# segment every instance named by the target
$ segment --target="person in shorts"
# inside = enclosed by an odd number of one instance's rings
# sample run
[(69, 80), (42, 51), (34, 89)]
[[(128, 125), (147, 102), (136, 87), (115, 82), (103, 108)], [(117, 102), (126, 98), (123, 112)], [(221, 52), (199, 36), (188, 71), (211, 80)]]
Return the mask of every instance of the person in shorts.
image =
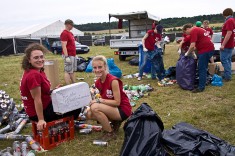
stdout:
[(64, 60), (64, 70), (65, 72), (64, 77), (66, 84), (76, 83), (75, 82), (75, 77), (74, 70), (75, 72), (77, 67), (76, 62), (76, 51), (75, 40), (74, 36), (71, 31), (73, 29), (73, 25), (74, 25), (73, 21), (69, 19), (68, 18), (65, 22), (65, 30), (61, 33), (60, 38), (62, 46), (62, 56)]
[[(96, 99), (91, 101), (90, 104), (90, 108), (87, 109), (87, 119), (90, 119), (98, 121), (102, 126), (104, 133), (98, 140), (106, 141), (110, 141), (111, 140), (116, 139), (116, 133), (117, 133), (122, 122), (128, 118), (131, 114), (132, 112), (132, 108), (130, 104), (130, 102), (126, 94), (124, 93), (123, 88), (123, 84), (121, 80), (114, 76), (108, 73), (108, 67), (106, 58), (103, 56), (95, 56), (92, 61), (93, 71), (96, 77), (98, 78), (95, 83), (95, 87), (99, 90), (101, 98)], [(112, 125), (111, 127), (110, 122), (110, 120)]]

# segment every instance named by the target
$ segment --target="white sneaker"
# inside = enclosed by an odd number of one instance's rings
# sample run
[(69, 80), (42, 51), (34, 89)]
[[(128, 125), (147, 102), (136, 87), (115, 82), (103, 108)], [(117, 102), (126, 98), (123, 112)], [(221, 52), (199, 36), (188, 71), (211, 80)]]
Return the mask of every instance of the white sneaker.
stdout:
[(139, 76), (137, 80), (140, 81), (141, 81), (142, 78), (140, 77)]

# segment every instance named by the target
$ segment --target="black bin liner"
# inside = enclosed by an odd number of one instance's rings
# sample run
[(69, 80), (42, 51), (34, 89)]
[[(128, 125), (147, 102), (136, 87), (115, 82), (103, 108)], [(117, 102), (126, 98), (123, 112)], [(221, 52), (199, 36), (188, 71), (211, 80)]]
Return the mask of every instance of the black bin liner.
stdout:
[(124, 142), (121, 151), (120, 155), (123, 156), (164, 156), (168, 155), (161, 143), (162, 136), (162, 132), (164, 128), (163, 124), (160, 118), (152, 109), (148, 104), (144, 103), (133, 113), (133, 114), (127, 121), (124, 126), (125, 136)]
[(164, 145), (172, 151), (175, 155), (186, 156), (235, 156), (235, 147), (230, 145), (226, 142), (215, 136), (205, 131), (196, 128), (189, 124), (183, 122), (177, 124), (170, 130), (164, 130), (163, 135), (163, 139)]

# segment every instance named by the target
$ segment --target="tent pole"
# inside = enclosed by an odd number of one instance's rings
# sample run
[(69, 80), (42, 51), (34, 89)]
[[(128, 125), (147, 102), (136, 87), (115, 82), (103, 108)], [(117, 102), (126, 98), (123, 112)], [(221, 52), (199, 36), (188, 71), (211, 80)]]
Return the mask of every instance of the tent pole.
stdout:
[(16, 54), (16, 49), (15, 38), (13, 38), (13, 42), (14, 54)]

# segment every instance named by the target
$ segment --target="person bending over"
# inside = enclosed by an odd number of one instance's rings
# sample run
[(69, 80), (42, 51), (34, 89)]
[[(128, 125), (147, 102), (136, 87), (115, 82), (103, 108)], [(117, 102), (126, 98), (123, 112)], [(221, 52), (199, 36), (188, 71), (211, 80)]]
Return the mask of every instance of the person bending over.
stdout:
[(50, 86), (50, 82), (44, 72), (44, 60), (45, 62), (44, 53), (47, 51), (46, 48), (41, 45), (37, 43), (33, 43), (27, 47), (25, 51), (25, 55), (23, 58), (22, 63), (22, 67), (24, 71), (20, 84), (20, 90), (21, 96), (24, 106), (27, 115), (28, 115), (30, 120), (38, 122), (37, 123), (37, 128), (38, 130), (42, 130), (46, 127), (46, 122), (48, 122), (61, 118), (68, 116), (74, 115), (76, 119), (80, 112), (80, 109), (67, 113), (62, 116), (63, 115), (57, 115), (53, 110), (52, 102), (50, 94), (51, 93)]
[(195, 48), (195, 46), (198, 52), (198, 64), (199, 80), (199, 84), (198, 88), (196, 88), (191, 92), (195, 93), (204, 91), (206, 83), (206, 82), (208, 63), (211, 57), (213, 56), (214, 52), (214, 46), (207, 34), (205, 30), (201, 28), (197, 27), (192, 27), (192, 24), (185, 24), (183, 27), (183, 32), (191, 36), (190, 45), (189, 50), (184, 54), (187, 56), (191, 54)]
[[(109, 141), (113, 139), (116, 139), (116, 133), (118, 130), (120, 126), (122, 121), (126, 120), (131, 114), (132, 113), (132, 109), (129, 100), (127, 96), (123, 91), (123, 84), (121, 80), (110, 74), (108, 72), (107, 59), (103, 56), (95, 56), (92, 61), (93, 71), (96, 77), (98, 78), (95, 83), (96, 88), (99, 90), (101, 96), (102, 97), (95, 100), (92, 100), (90, 104), (90, 109), (87, 110), (87, 119), (90, 119), (98, 121), (101, 124), (104, 131), (103, 135), (100, 139), (104, 141)], [(111, 127), (110, 122), (111, 121), (113, 125), (113, 127)]]

